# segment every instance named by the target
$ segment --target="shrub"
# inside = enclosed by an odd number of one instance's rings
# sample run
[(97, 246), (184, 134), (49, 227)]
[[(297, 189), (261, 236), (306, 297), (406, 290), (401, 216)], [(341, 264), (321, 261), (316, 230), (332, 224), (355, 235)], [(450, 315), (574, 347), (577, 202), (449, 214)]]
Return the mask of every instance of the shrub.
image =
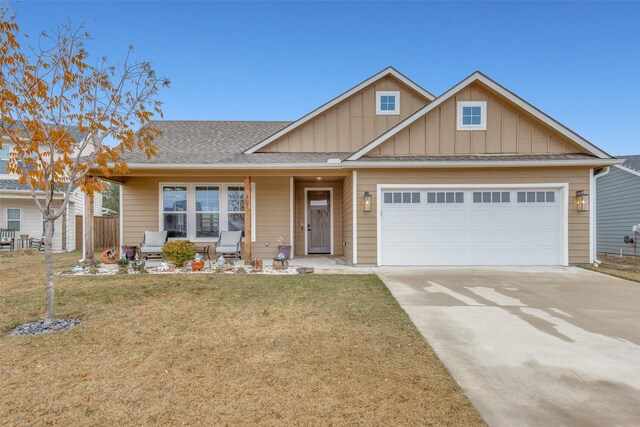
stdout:
[(127, 267), (129, 264), (129, 260), (125, 259), (118, 259), (116, 262), (116, 264), (120, 267)]
[(174, 263), (176, 267), (183, 267), (186, 262), (194, 259), (196, 252), (195, 244), (187, 240), (177, 240), (165, 243), (162, 249), (165, 258), (169, 261)]

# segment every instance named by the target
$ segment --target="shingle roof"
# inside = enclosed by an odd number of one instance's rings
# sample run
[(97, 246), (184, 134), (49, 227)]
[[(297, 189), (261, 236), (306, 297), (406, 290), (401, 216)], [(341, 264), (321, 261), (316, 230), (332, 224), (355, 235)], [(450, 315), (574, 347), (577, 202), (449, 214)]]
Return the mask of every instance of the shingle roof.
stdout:
[(29, 189), (27, 185), (25, 184), (19, 184), (18, 180), (16, 179), (0, 179), (0, 190), (5, 190), (24, 191), (28, 191)]
[[(178, 163), (191, 164), (195, 163), (206, 164), (224, 163), (275, 162), (290, 162), (296, 156), (310, 161), (315, 153), (294, 153), (262, 153), (258, 156), (244, 155), (243, 151), (291, 123), (286, 121), (153, 121), (149, 123), (163, 133), (153, 141), (158, 147), (158, 156), (149, 159), (140, 151), (126, 152), (123, 159), (129, 163)], [(322, 155), (326, 157), (325, 153), (317, 153)]]
[[(80, 132), (79, 128), (77, 126), (67, 125), (65, 127), (70, 136), (79, 141), (83, 140), (86, 135), (85, 133)], [(15, 122), (10, 126), (15, 127), (19, 127), (20, 129), (24, 129), (24, 128), (21, 122)]]
[(622, 155), (617, 157), (622, 158), (626, 160), (622, 163), (622, 167), (623, 166), (636, 171), (640, 172), (640, 155)]

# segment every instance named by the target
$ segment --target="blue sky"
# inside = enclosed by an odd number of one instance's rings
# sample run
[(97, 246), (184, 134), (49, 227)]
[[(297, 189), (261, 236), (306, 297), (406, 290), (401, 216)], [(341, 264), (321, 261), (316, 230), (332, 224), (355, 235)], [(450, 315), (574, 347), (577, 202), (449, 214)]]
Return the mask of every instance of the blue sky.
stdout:
[(91, 52), (121, 61), (129, 44), (136, 45), (136, 58), (152, 61), (159, 73), (170, 77), (173, 86), (162, 93), (166, 119), (221, 120), (294, 120), (390, 64), (437, 96), (474, 71), (480, 70), (611, 154), (640, 153), (640, 3), (589, 2), (533, 3), (415, 3), (354, 2), (346, 3), (277, 2), (238, 3), (200, 2), (10, 2), (23, 31), (32, 35), (70, 19), (73, 24), (83, 23), (95, 39), (89, 45)]

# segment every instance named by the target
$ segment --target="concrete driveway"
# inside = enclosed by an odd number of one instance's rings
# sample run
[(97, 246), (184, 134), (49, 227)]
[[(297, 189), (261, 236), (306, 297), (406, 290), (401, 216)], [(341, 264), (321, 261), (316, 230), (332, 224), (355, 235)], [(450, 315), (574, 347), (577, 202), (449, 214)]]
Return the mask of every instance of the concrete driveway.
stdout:
[(591, 426), (616, 425), (623, 426), (640, 425), (640, 284), (576, 268), (380, 268), (377, 273), (445, 364), (490, 426), (535, 426), (562, 425)]

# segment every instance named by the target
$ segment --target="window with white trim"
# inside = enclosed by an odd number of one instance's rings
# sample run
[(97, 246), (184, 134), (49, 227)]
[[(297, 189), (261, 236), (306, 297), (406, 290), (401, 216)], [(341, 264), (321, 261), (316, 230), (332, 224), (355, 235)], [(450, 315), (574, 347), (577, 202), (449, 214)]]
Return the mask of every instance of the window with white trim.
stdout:
[(486, 130), (487, 101), (459, 101), (457, 104), (457, 130)]
[(420, 204), (420, 192), (385, 192), (383, 198), (384, 196), (384, 203), (389, 204)]
[[(245, 227), (244, 187), (242, 184), (210, 183), (179, 184), (163, 183), (160, 190), (161, 196), (160, 229), (168, 232), (168, 238), (179, 238), (197, 241), (208, 241), (217, 240), (221, 231), (243, 231)], [(252, 241), (255, 241), (255, 214), (252, 218)], [(252, 205), (255, 206), (255, 197), (254, 185), (252, 182)]]
[(381, 115), (400, 115), (400, 91), (376, 91), (376, 114)]
[(21, 231), (21, 208), (7, 208), (7, 228), (11, 230), (17, 231)]
[(458, 203), (464, 203), (464, 192), (427, 192), (427, 204)]
[(495, 192), (473, 192), (473, 203), (510, 203), (510, 192), (499, 192), (493, 191)]
[(555, 191), (529, 191), (525, 192), (517, 192), (517, 203), (555, 203)]
[(10, 152), (9, 147), (4, 146), (0, 150), (0, 174), (9, 174), (8, 169), (7, 171), (8, 164), (10, 157)]

